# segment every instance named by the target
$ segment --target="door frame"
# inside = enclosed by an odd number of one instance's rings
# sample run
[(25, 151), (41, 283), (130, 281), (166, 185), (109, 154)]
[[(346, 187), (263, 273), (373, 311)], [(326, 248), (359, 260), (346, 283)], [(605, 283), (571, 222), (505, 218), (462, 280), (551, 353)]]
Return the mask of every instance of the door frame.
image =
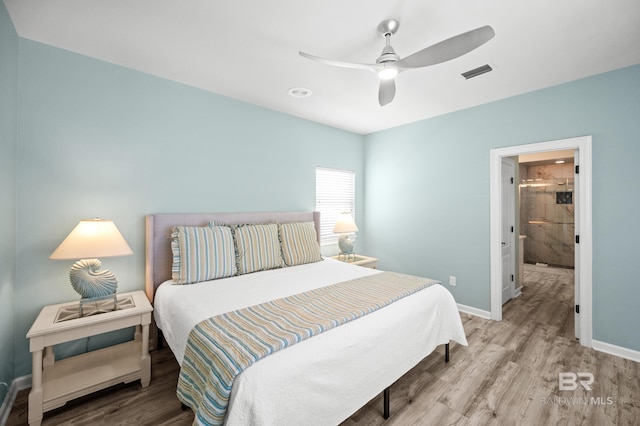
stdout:
[(501, 286), (502, 260), (501, 255), (501, 163), (502, 157), (508, 157), (543, 152), (572, 149), (578, 151), (577, 160), (580, 169), (575, 178), (578, 182), (577, 189), (579, 201), (577, 205), (576, 222), (575, 231), (580, 237), (579, 246), (576, 247), (576, 261), (575, 266), (579, 289), (579, 299), (575, 302), (580, 306), (579, 323), (580, 342), (582, 346), (592, 347), (592, 166), (592, 138), (590, 135), (572, 138), (494, 149), (490, 149), (490, 248), (491, 290), (491, 320), (502, 321)]

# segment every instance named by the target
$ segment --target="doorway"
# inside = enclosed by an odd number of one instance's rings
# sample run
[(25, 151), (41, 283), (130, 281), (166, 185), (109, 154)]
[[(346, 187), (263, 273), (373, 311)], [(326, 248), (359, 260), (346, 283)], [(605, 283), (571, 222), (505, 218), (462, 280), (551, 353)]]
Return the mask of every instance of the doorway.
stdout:
[(519, 174), (519, 183), (516, 190), (519, 201), (519, 233), (523, 240), (524, 255), (523, 262), (540, 266), (573, 269), (575, 260), (575, 218), (575, 173), (574, 150), (567, 150), (536, 154), (522, 155), (518, 156)]
[(574, 267), (575, 263), (575, 205), (579, 204), (575, 192), (575, 173), (574, 150), (567, 150), (523, 155), (518, 156), (518, 183), (515, 196), (519, 203), (515, 205), (519, 219), (518, 233), (520, 254), (517, 266), (517, 287), (524, 300), (503, 309), (503, 319), (518, 318), (521, 314), (517, 306), (526, 306), (525, 310), (538, 306), (531, 313), (535, 312), (548, 324), (560, 325), (557, 332), (566, 337), (580, 338), (576, 322), (578, 314), (574, 310), (576, 300)]
[[(579, 239), (579, 243), (575, 244), (575, 295), (576, 307), (575, 311), (576, 335), (583, 346), (591, 347), (592, 333), (592, 310), (591, 289), (592, 275), (591, 270), (592, 248), (591, 223), (591, 136), (580, 137), (490, 150), (490, 213), (491, 301), (491, 319), (499, 321), (502, 319), (503, 277), (506, 265), (503, 264), (503, 248), (502, 240), (504, 225), (503, 221), (505, 205), (502, 183), (503, 159), (516, 156), (564, 150), (574, 150), (575, 165), (580, 168), (575, 177), (576, 202), (575, 207), (575, 236)], [(515, 202), (510, 208), (515, 209)]]

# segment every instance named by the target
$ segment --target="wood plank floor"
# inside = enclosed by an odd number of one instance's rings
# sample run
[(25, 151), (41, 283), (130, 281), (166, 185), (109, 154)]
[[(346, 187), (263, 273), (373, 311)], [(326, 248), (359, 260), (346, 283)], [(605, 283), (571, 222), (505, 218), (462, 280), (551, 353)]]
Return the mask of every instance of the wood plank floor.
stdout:
[[(530, 268), (525, 269), (524, 293), (504, 306), (502, 322), (494, 322), (465, 314), (461, 314), (469, 343), (468, 348), (451, 343), (451, 362), (443, 363), (443, 347), (426, 358), (391, 387), (391, 418), (385, 421), (382, 417), (382, 394), (376, 397), (341, 425), (363, 425), (557, 425), (640, 425), (640, 364), (582, 347), (573, 336), (573, 270)], [(190, 425), (194, 418), (190, 410), (181, 411), (175, 392), (179, 366), (168, 349), (152, 352), (152, 381), (148, 388), (142, 390), (138, 383), (117, 386), (72, 402), (61, 408), (45, 414), (43, 425)], [(592, 390), (559, 391), (558, 376), (560, 372), (588, 372), (594, 375)], [(6, 426), (27, 425), (28, 389), (19, 393)]]

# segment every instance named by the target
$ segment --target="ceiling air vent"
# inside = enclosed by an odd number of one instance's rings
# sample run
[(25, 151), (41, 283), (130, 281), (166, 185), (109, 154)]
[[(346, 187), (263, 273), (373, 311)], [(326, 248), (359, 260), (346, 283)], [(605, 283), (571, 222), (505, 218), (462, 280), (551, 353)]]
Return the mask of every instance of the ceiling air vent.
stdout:
[(465, 79), (469, 79), (491, 71), (494, 70), (487, 64), (486, 64), (476, 68), (468, 71), (461, 74)]

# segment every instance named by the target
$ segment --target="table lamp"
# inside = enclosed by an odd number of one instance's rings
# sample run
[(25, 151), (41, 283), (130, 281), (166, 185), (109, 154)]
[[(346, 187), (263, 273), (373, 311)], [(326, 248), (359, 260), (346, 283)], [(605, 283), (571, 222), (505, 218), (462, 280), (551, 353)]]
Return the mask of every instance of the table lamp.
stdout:
[(117, 281), (114, 274), (107, 270), (100, 270), (101, 264), (97, 257), (114, 257), (134, 254), (118, 230), (113, 221), (97, 219), (83, 220), (78, 224), (49, 257), (51, 259), (78, 259), (72, 266), (69, 274), (72, 287), (81, 296), (80, 307), (80, 315), (82, 315), (82, 304), (109, 298), (113, 298), (115, 307), (116, 299)]
[(340, 234), (338, 245), (340, 249), (340, 255), (344, 255), (348, 258), (352, 255), (355, 259), (355, 255), (353, 252), (353, 243), (349, 239), (348, 233), (358, 232), (358, 228), (351, 214), (347, 212), (339, 214), (332, 232)]

